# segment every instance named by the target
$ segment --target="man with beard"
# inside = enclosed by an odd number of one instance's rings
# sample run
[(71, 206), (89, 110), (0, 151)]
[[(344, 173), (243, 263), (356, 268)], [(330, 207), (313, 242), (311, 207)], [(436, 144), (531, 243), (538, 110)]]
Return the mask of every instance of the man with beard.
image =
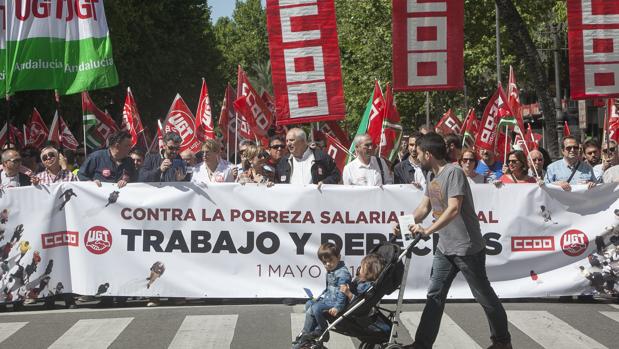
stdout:
[(182, 138), (177, 134), (173, 132), (168, 132), (163, 136), (164, 148), (161, 154), (147, 154), (144, 164), (139, 173), (139, 182), (171, 182), (184, 181), (186, 174), (186, 168), (182, 165), (183, 161), (179, 154), (180, 146), (182, 142)]
[[(443, 138), (435, 133), (429, 133), (420, 139), (417, 145), (418, 158), (422, 168), (433, 173), (434, 179), (427, 178), (428, 183), (424, 197), (414, 212), (415, 224), (408, 227), (413, 234), (431, 235), (437, 232), (440, 237), (434, 256), (425, 306), (417, 330), (412, 348), (431, 348), (437, 337), (446, 300), (452, 282), (458, 273), (462, 272), (477, 302), (482, 305), (490, 326), (492, 344), (490, 348), (496, 349), (503, 348), (511, 349), (511, 337), (508, 331), (507, 315), (500, 301), (494, 291), (486, 275), (486, 257), (484, 240), (481, 234), (479, 222), (476, 212), (470, 187), (463, 170), (459, 167), (446, 161), (447, 151)], [(421, 223), (431, 211), (435, 220), (429, 227), (422, 227)], [(394, 228), (394, 233), (401, 234), (398, 228)]]
[(422, 170), (422, 169), (417, 158), (417, 154), (416, 145), (422, 136), (422, 133), (414, 132), (408, 139), (408, 153), (410, 154), (394, 167), (394, 184), (411, 184), (422, 190), (425, 190), (427, 172)]

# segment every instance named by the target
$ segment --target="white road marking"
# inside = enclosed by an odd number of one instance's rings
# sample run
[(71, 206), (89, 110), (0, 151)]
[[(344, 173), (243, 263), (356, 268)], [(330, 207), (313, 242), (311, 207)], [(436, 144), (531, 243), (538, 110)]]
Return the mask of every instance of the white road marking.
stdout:
[(29, 323), (27, 322), (14, 322), (10, 323), (0, 323), (0, 343), (1, 343), (8, 338), (27, 324)]
[(190, 315), (185, 318), (168, 348), (169, 349), (202, 348), (211, 348), (215, 349), (224, 348), (230, 348), (234, 334), (237, 321), (239, 315)]
[(555, 316), (546, 311), (508, 311), (508, 320), (519, 329), (528, 336), (543, 347), (549, 349), (578, 349), (582, 348), (595, 349), (606, 349), (606, 347)]
[[(472, 338), (446, 314), (444, 313), (442, 317), (438, 335), (433, 347), (440, 348), (454, 349), (457, 348), (467, 348), (474, 349), (481, 348), (477, 342)], [(403, 312), (400, 314), (400, 318), (403, 324), (409, 332), (413, 339), (419, 324), (422, 312), (418, 311), (414, 312)]]
[(133, 320), (133, 316), (128, 318), (116, 318), (94, 319), (83, 319), (78, 321), (47, 349), (57, 349), (74, 348), (78, 349), (89, 348), (108, 348), (111, 344), (129, 324)]

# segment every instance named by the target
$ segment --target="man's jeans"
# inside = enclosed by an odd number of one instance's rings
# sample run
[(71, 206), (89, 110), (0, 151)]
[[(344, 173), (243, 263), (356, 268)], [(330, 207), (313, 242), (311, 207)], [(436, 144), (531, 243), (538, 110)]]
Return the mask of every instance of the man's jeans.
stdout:
[(474, 255), (462, 256), (451, 255), (447, 257), (437, 249), (434, 256), (431, 275), (426, 304), (422, 314), (415, 338), (415, 348), (431, 348), (437, 337), (447, 295), (453, 280), (460, 270), (463, 274), (477, 302), (482, 305), (490, 326), (492, 342), (508, 343), (511, 339), (508, 329), (507, 315), (500, 301), (491, 286), (486, 274), (485, 259), (485, 249)]
[(315, 331), (319, 331), (321, 332), (325, 330), (327, 326), (327, 322), (325, 316), (325, 312), (332, 308), (332, 306), (325, 304), (322, 300), (318, 301), (309, 300), (305, 306), (305, 321), (303, 329), (303, 333), (309, 333)]

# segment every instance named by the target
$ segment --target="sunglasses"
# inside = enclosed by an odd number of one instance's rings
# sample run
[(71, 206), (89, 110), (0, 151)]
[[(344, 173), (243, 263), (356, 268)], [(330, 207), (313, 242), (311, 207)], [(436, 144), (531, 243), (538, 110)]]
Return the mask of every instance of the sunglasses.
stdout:
[(462, 158), (462, 160), (461, 161), (466, 163), (467, 162), (475, 162), (475, 159), (473, 158)]
[(22, 159), (21, 158), (17, 158), (15, 159), (11, 159), (7, 160), (8, 162), (17, 163), (21, 163)]
[(577, 150), (579, 149), (579, 146), (566, 146), (564, 149), (568, 151)]
[(543, 158), (532, 158), (532, 161), (535, 162), (542, 162), (543, 160)]
[(508, 159), (508, 164), (516, 163), (520, 163), (520, 161), (518, 160), (514, 160), (510, 159), (509, 161)]
[(286, 147), (283, 145), (273, 145), (269, 147), (272, 149), (280, 150)]
[(614, 153), (616, 151), (616, 147), (611, 147), (607, 149), (603, 149), (602, 152), (605, 153)]
[(43, 154), (41, 157), (42, 161), (47, 161), (48, 159), (52, 159), (56, 158), (57, 155), (54, 153), (50, 152), (50, 153)]

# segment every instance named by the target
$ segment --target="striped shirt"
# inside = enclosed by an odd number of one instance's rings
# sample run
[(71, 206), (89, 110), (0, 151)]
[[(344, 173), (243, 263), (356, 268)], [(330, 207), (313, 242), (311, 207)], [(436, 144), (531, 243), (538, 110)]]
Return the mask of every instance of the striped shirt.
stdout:
[(66, 170), (61, 169), (56, 176), (47, 170), (38, 173), (34, 176), (39, 179), (39, 184), (51, 184), (60, 182), (64, 182), (79, 181), (78, 177), (71, 172)]

